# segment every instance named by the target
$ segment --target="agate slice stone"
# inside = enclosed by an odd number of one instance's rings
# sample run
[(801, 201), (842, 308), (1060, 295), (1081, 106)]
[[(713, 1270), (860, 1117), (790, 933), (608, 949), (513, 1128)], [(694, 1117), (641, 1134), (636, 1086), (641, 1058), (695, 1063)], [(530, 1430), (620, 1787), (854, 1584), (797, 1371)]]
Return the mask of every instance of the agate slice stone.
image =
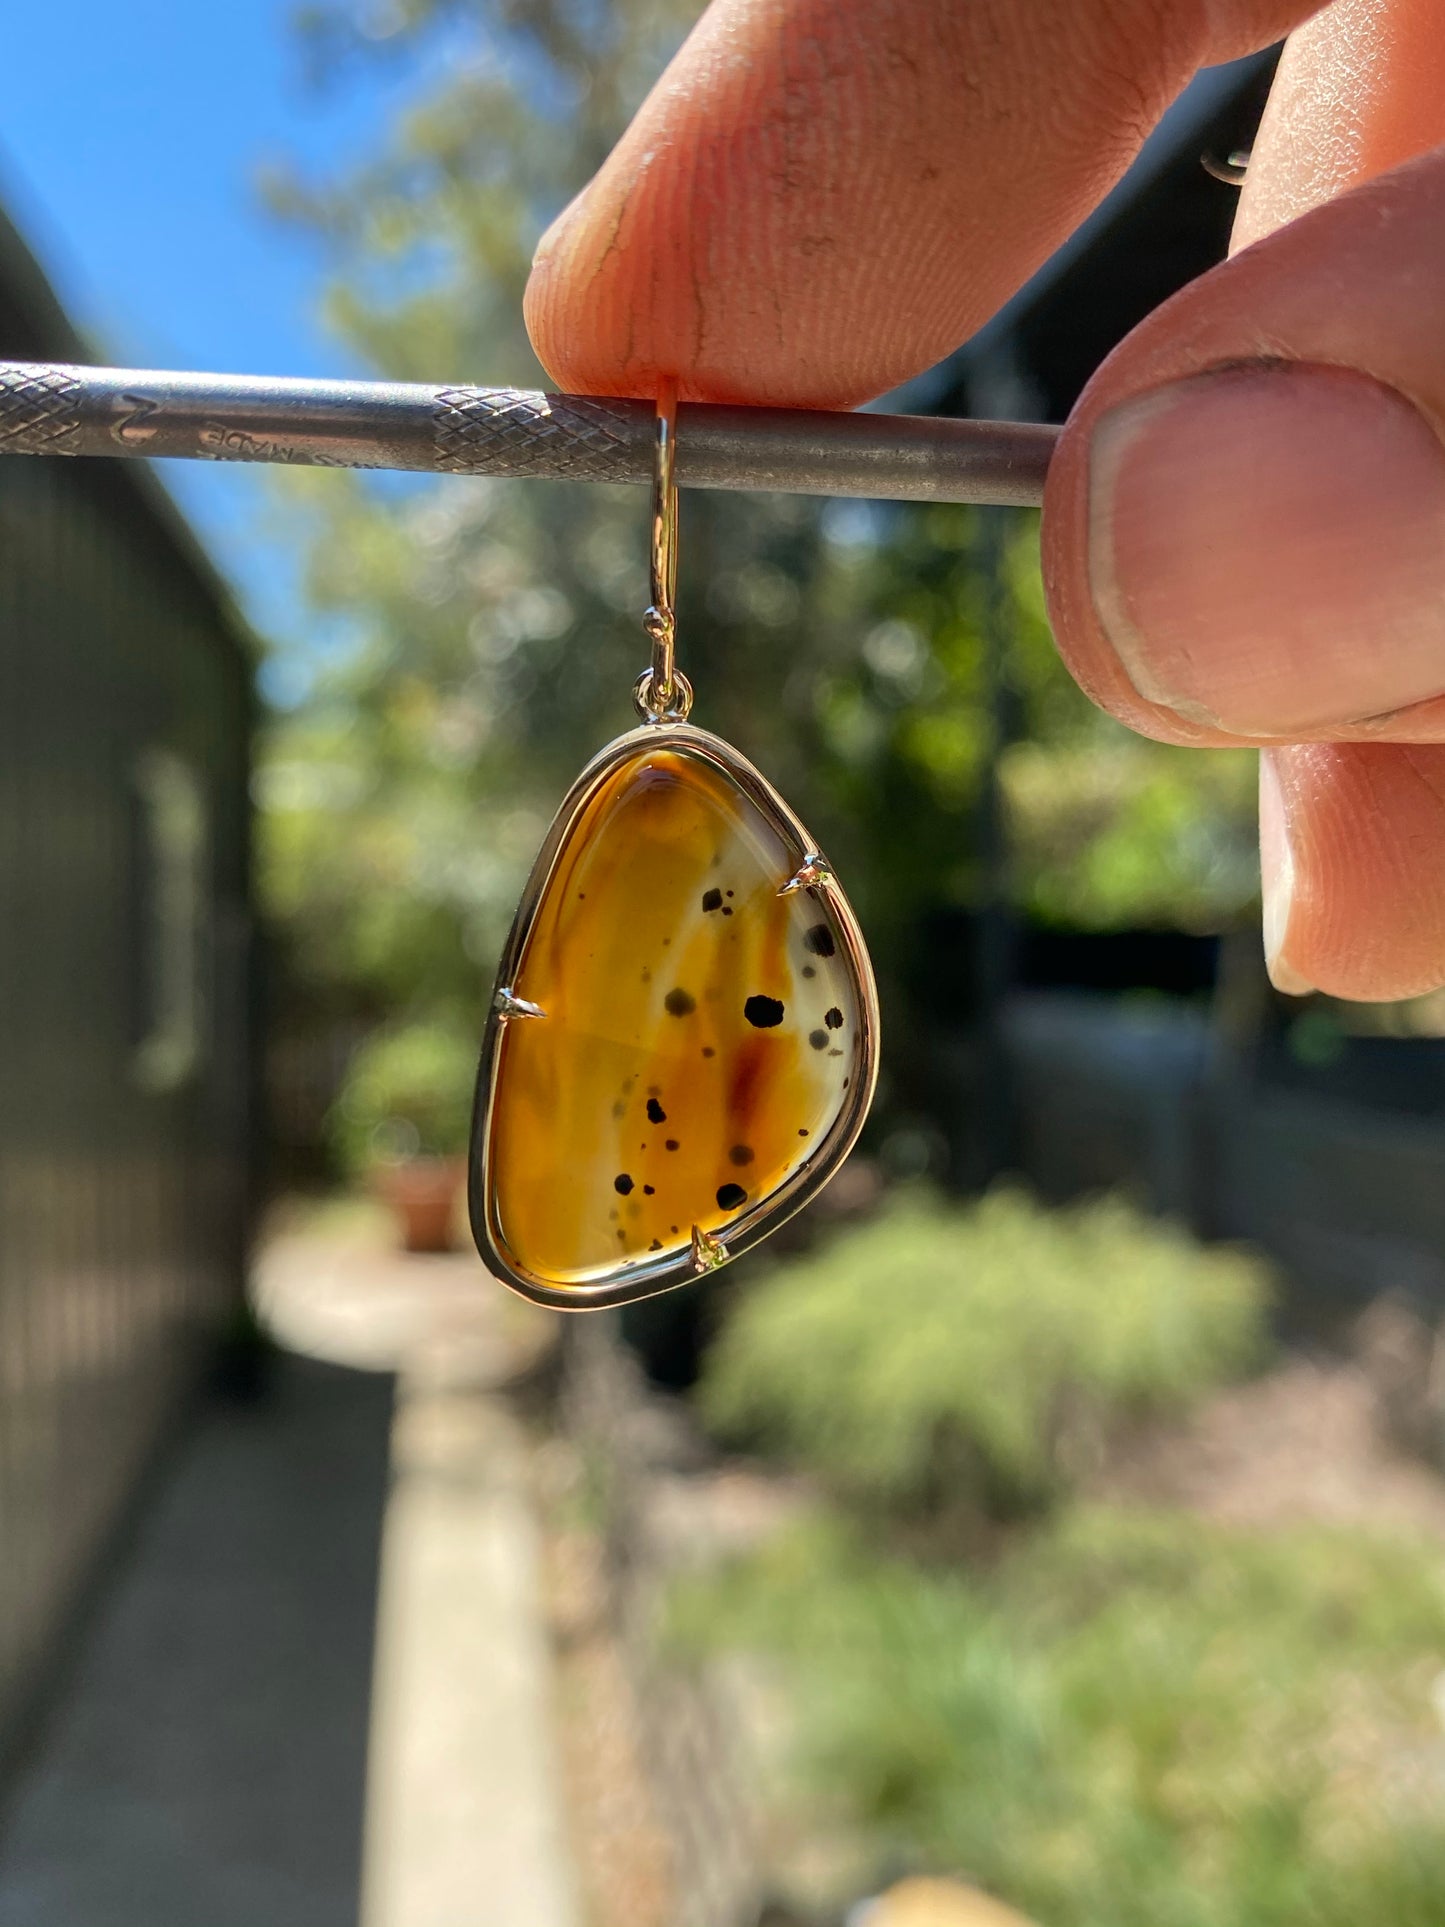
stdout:
[(755, 770), (719, 739), (684, 724), (644, 727), (610, 746), (579, 779), (543, 846), (507, 949), (483, 1053), (471, 1169), (472, 1218), (481, 1251), (496, 1273), (531, 1297), (566, 1306), (618, 1302), (680, 1284), (753, 1243), (810, 1196), (844, 1158), (866, 1114), (876, 1071), (876, 999), (866, 951), (847, 901), (796, 819)]

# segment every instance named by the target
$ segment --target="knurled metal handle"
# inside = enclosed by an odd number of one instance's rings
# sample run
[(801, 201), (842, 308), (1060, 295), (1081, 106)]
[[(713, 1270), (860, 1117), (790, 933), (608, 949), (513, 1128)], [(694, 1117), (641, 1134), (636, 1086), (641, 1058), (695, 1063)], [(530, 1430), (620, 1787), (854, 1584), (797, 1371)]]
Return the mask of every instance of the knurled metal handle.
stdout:
[(554, 480), (634, 481), (636, 406), (586, 398), (550, 396), (505, 389), (450, 387), (436, 390), (433, 424), (438, 469), (453, 473), (544, 476)]
[[(652, 477), (653, 403), (478, 386), (298, 380), (7, 362), (0, 364), (0, 453), (181, 458), (645, 484)], [(902, 499), (1038, 504), (1058, 431), (1053, 426), (860, 413), (686, 405), (679, 410), (676, 472), (679, 485)]]
[(0, 453), (57, 454), (76, 452), (73, 446), (81, 431), (84, 383), (65, 367), (20, 364), (0, 367)]

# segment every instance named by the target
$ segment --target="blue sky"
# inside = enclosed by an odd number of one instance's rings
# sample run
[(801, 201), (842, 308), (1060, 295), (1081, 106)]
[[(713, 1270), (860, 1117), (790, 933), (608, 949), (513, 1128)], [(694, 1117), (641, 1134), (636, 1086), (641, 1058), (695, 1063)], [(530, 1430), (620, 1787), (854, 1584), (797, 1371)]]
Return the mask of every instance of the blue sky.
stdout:
[[(344, 81), (322, 89), (310, 84), (292, 20), (296, 0), (47, 0), (31, 23), (25, 46), (44, 47), (44, 85), (27, 78), (0, 95), (0, 194), (73, 316), (104, 357), (121, 364), (299, 375), (349, 372), (351, 363), (316, 318), (324, 267), (317, 245), (267, 214), (256, 184), (267, 162), (288, 161), (308, 176), (331, 172), (373, 149), (392, 113), (431, 76), (399, 58), (353, 61)], [(263, 632), (304, 646), (319, 641), (297, 610), (294, 558), (259, 528), (264, 475), (241, 466), (172, 462), (158, 466)], [(1146, 148), (1138, 167), (1168, 146), (1167, 123), (1204, 109), (1229, 72), (1221, 68), (1197, 81)], [(357, 13), (383, 24), (390, 0), (353, 0)], [(1082, 245), (1111, 212), (1107, 202), (1070, 245)], [(425, 58), (432, 69), (448, 56), (440, 38)]]
[[(316, 320), (323, 261), (307, 238), (277, 225), (261, 204), (255, 181), (264, 163), (287, 158), (307, 173), (325, 171), (365, 152), (418, 79), (415, 70), (386, 60), (355, 62), (344, 83), (320, 90), (309, 84), (291, 22), (293, 0), (48, 0), (23, 38), (45, 52), (47, 85), (7, 86), (0, 109), (0, 197), (38, 256), (67, 308), (108, 359), (124, 364), (300, 375), (345, 372), (350, 362)], [(158, 467), (261, 627), (295, 632), (290, 567), (254, 535), (260, 477), (247, 469), (173, 462)]]

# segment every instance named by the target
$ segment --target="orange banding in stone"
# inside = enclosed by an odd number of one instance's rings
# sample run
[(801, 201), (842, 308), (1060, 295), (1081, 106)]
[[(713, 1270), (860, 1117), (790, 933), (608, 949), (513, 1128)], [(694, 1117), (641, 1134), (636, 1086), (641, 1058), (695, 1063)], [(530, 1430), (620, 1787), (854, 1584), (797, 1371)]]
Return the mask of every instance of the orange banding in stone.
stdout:
[(722, 769), (686, 748), (643, 744), (616, 765), (591, 795), (555, 856), (509, 987), (546, 1017), (507, 1023), (498, 1048), (490, 1116), (488, 1221), (498, 1246), (516, 1270), (553, 1288), (585, 1287), (614, 1278), (624, 1267), (688, 1250), (696, 1228), (726, 1243), (730, 1226), (767, 1204), (821, 1146), (850, 1100), (864, 1061), (860, 989), (841, 927), (826, 890), (777, 894), (798, 865), (798, 852)]

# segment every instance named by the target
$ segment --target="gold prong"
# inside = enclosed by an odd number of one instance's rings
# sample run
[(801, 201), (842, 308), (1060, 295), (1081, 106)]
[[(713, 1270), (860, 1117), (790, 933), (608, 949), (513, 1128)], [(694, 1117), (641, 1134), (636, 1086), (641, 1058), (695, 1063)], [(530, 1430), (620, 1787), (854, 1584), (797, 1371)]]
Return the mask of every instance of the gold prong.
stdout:
[(813, 852), (806, 855), (802, 864), (793, 876), (781, 886), (777, 893), (781, 897), (803, 890), (813, 890), (824, 889), (834, 882), (834, 874), (828, 861), (821, 853)]
[(692, 1228), (692, 1267), (695, 1275), (702, 1275), (720, 1268), (728, 1262), (730, 1256), (725, 1243), (695, 1224)]
[(493, 1009), (503, 1022), (518, 1018), (545, 1018), (546, 1013), (539, 1005), (519, 997), (507, 985), (497, 988), (493, 1001)]

